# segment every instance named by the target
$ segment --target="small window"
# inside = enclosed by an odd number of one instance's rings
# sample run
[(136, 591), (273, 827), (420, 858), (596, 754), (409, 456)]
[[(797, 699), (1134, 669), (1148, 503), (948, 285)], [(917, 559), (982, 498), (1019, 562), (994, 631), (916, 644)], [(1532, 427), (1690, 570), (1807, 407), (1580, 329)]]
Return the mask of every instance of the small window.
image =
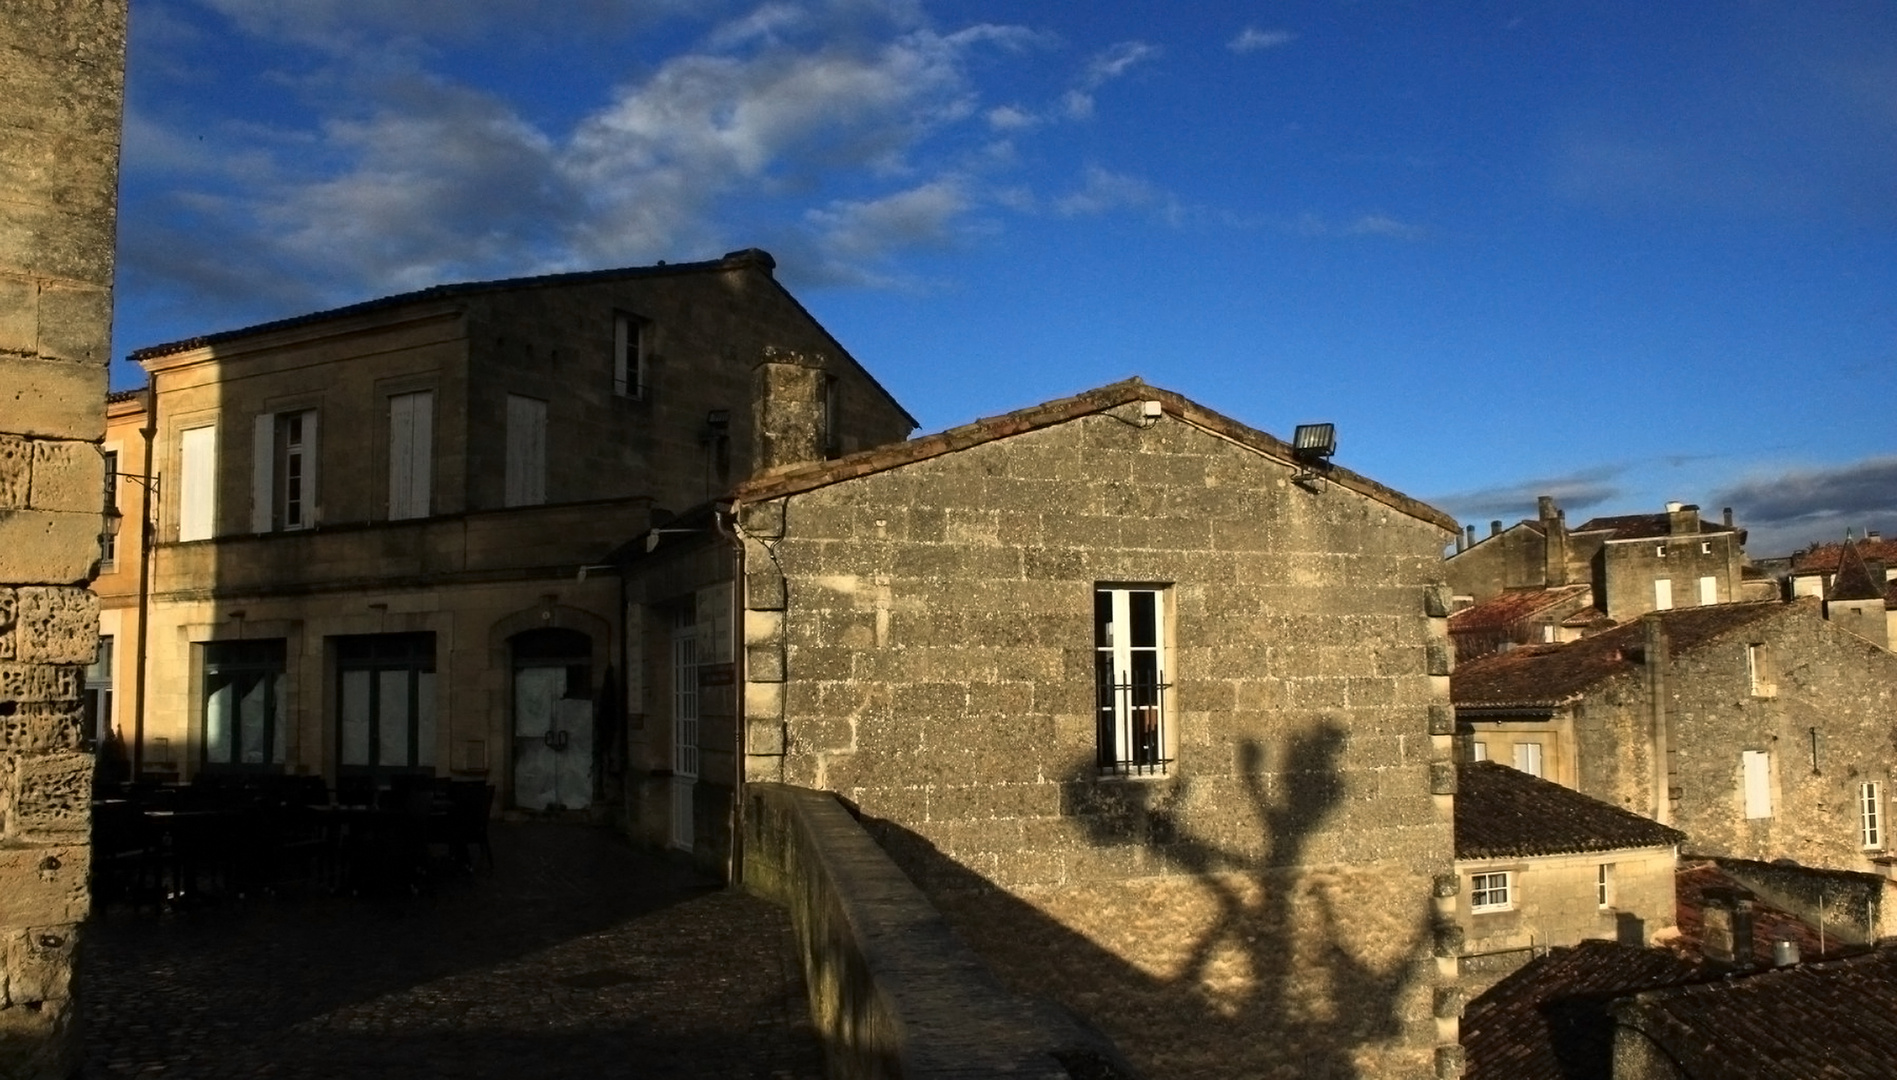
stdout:
[[(105, 451), (103, 455), (103, 508), (107, 515), (117, 514), (118, 456), (117, 451)], [(101, 531), (101, 572), (108, 572), (113, 569), (116, 559), (116, 548), (117, 536), (111, 529)]]
[(1710, 541), (1705, 541), (1701, 543), (1700, 550), (1702, 554), (1712, 554), (1712, 545)]
[(1881, 806), (1881, 783), (1873, 781), (1860, 784), (1859, 798), (1860, 820), (1860, 843), (1862, 848), (1869, 850), (1880, 850), (1884, 847)]
[(1670, 579), (1663, 578), (1654, 580), (1654, 610), (1667, 610), (1673, 607), (1671, 583)]
[(1104, 775), (1164, 775), (1170, 762), (1165, 712), (1168, 685), (1164, 668), (1166, 652), (1164, 611), (1166, 591), (1150, 588), (1098, 588), (1095, 594), (1096, 700), (1097, 708), (1097, 765)]
[(1488, 761), (1489, 757), (1488, 744), (1484, 741), (1474, 741), (1472, 744), (1472, 761)]
[(621, 397), (644, 398), (648, 387), (647, 365), (650, 333), (648, 323), (643, 319), (624, 313), (614, 313), (614, 392)]
[(1610, 909), (1615, 904), (1614, 885), (1615, 865), (1610, 863), (1597, 864), (1597, 907), (1602, 910)]
[(1472, 874), (1471, 879), (1470, 900), (1472, 913), (1497, 912), (1511, 910), (1513, 906), (1512, 872), (1502, 871), (1498, 872)]
[(1667, 555), (1667, 551), (1665, 545), (1657, 545), (1655, 551), (1655, 557), (1664, 559)]
[(1747, 646), (1748, 671), (1751, 693), (1754, 697), (1774, 697), (1776, 692), (1775, 681), (1771, 668), (1769, 649), (1764, 643), (1752, 643)]
[(1772, 817), (1772, 803), (1770, 787), (1770, 757), (1768, 752), (1758, 751), (1742, 751), (1742, 771), (1745, 815), (1747, 819), (1765, 819)]
[(1538, 742), (1524, 742), (1515, 744), (1513, 751), (1515, 768), (1529, 775), (1539, 777), (1543, 776), (1543, 763), (1542, 744)]
[(1718, 603), (1718, 584), (1716, 576), (1703, 576), (1698, 579), (1698, 602), (1700, 606), (1710, 606)]
[(101, 634), (99, 638), (95, 662), (86, 669), (83, 704), (88, 736), (97, 742), (103, 742), (111, 735), (114, 719), (113, 665), (114, 636)]

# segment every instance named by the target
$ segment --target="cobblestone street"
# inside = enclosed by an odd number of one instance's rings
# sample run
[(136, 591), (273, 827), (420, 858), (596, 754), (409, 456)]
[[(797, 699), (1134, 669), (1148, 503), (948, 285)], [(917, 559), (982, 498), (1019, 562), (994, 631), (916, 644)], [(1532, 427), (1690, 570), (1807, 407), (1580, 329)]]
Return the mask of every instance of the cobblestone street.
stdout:
[(803, 987), (785, 914), (764, 901), (707, 884), (679, 866), (633, 850), (608, 830), (566, 825), (496, 824), (493, 838), (498, 871), (444, 879), (431, 896), (369, 901), (295, 889), (279, 896), (160, 914), (115, 906), (86, 926), (79, 965), (88, 1078), (198, 1078), (643, 1077), (820, 1078), (822, 1052), (806, 1019)]

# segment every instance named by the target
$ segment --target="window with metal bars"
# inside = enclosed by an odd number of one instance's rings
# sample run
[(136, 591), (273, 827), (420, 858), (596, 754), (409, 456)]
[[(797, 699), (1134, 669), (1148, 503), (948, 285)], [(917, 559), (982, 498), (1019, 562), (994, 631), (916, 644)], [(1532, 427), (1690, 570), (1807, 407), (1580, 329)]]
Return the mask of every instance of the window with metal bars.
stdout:
[(1103, 774), (1120, 776), (1165, 775), (1172, 761), (1165, 713), (1170, 686), (1165, 677), (1165, 589), (1157, 587), (1100, 588), (1095, 591), (1095, 620), (1097, 764)]

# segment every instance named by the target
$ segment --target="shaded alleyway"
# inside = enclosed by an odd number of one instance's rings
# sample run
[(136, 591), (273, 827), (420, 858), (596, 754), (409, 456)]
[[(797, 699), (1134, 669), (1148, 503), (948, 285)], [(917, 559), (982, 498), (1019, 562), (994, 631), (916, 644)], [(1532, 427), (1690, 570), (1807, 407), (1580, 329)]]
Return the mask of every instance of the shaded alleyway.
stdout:
[(163, 915), (114, 907), (86, 927), (79, 964), (88, 1078), (346, 1077), (373, 1080), (419, 1077), (701, 1077), (814, 1079), (821, 1076), (821, 1049), (805, 1018), (802, 983), (783, 911), (760, 900), (712, 886), (662, 859), (635, 852), (608, 830), (522, 823), (493, 830), (498, 872), (445, 880), (432, 896), (379, 901), (329, 896), (314, 890)]

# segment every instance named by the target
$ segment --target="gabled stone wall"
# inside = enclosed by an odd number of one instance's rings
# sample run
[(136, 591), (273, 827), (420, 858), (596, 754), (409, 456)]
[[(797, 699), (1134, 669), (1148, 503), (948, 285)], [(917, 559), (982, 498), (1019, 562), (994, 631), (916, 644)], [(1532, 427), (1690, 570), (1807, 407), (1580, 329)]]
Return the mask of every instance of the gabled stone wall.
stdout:
[(0, 191), (0, 1077), (66, 1076), (77, 1066), (71, 969), (77, 925), (86, 914), (91, 767), (81, 710), (82, 672), (97, 648), (97, 602), (85, 586), (97, 569), (104, 469), (98, 446), (104, 430), (126, 12), (123, 0), (7, 4), (0, 20)]
[[(987, 959), (1018, 987), (1054, 996), (1104, 1028), (1143, 1070), (1166, 1076), (1436, 1075), (1457, 1069), (1447, 617), (1441, 550), (1449, 530), (1337, 483), (1297, 486), (1294, 466), (1172, 414), (1152, 415), (1138, 401), (747, 509), (746, 734), (750, 776), (836, 791)], [(1094, 590), (1115, 584), (1160, 587), (1166, 596), (1173, 762), (1162, 777), (1104, 777), (1096, 763)]]

